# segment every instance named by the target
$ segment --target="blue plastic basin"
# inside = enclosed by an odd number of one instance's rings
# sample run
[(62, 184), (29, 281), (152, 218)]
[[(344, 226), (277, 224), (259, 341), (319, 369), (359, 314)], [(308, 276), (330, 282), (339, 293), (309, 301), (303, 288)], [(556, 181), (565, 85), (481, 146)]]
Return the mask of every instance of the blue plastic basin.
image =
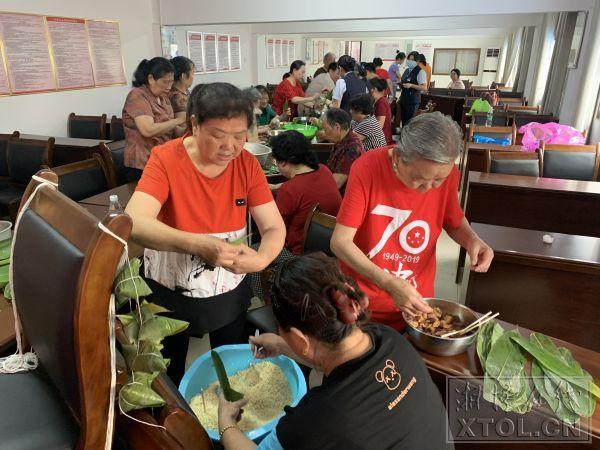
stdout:
[[(195, 360), (186, 372), (178, 389), (189, 404), (192, 398), (217, 380), (215, 369), (209, 351)], [(272, 362), (281, 368), (290, 386), (292, 397), (292, 406), (296, 406), (300, 400), (307, 392), (306, 382), (303, 373), (296, 362), (286, 356), (279, 356), (262, 360)], [(222, 346), (215, 349), (223, 360), (228, 376), (232, 376), (248, 367), (253, 360), (249, 344), (240, 344)], [(260, 442), (268, 433), (274, 429), (279, 419), (283, 414), (283, 410), (281, 415), (261, 427), (249, 431), (246, 435), (255, 442)], [(218, 431), (206, 428), (209, 437), (215, 441), (219, 440)]]

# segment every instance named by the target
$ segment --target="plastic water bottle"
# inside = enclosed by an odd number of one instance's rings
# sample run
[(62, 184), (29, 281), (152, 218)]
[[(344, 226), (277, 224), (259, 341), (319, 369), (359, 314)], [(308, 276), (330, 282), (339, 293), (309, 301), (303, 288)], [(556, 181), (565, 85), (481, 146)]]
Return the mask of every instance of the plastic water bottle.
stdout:
[(490, 108), (487, 113), (486, 116), (486, 121), (485, 125), (488, 127), (491, 127), (493, 122), (493, 108)]
[(109, 196), (109, 205), (108, 209), (107, 216), (115, 216), (123, 212), (124, 211), (119, 201), (118, 197), (119, 196), (114, 194)]

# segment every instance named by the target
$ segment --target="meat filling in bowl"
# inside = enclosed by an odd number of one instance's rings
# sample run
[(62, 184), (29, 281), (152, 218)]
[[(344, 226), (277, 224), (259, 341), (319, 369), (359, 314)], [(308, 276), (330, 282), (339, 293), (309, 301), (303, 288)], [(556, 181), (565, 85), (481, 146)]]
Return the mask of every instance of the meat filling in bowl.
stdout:
[(458, 316), (444, 313), (438, 307), (434, 307), (432, 312), (419, 314), (412, 317), (408, 322), (412, 327), (426, 333), (436, 336), (441, 336), (447, 333), (459, 330), (465, 327), (464, 325)]

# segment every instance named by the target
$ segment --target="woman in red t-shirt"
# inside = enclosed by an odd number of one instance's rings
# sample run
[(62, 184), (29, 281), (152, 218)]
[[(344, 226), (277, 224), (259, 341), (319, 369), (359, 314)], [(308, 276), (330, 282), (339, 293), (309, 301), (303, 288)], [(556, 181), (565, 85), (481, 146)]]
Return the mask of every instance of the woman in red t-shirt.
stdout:
[[(228, 83), (204, 84), (192, 92), (189, 109), (192, 133), (154, 148), (135, 192), (126, 208), (133, 221), (132, 238), (145, 247), (144, 262), (145, 275), (153, 292), (152, 301), (166, 307), (173, 317), (190, 322), (188, 333), (165, 338), (164, 356), (172, 359), (167, 373), (177, 385), (184, 374), (189, 335), (201, 336), (209, 332), (211, 347), (246, 341), (245, 320), (250, 297), (250, 279), (245, 274), (261, 271), (279, 254), (284, 244), (285, 228), (258, 160), (244, 149), (248, 128), (253, 120), (253, 107), (239, 89)], [(258, 251), (243, 245), (233, 245), (232, 241), (244, 240), (248, 233), (246, 225), (249, 212), (256, 223), (262, 237)]]
[(305, 75), (305, 63), (300, 60), (295, 60), (290, 67), (290, 76), (286, 77), (276, 88), (274, 92), (272, 106), (276, 113), (280, 115), (284, 113), (284, 109), (285, 103), (291, 109), (292, 117), (297, 116), (298, 110), (298, 104), (312, 107), (315, 99), (319, 97), (321, 93), (317, 93), (310, 97), (306, 97), (300, 83), (303, 79)]
[(285, 247), (294, 253), (300, 254), (302, 250), (303, 233), (306, 219), (313, 207), (318, 204), (320, 211), (335, 216), (337, 215), (342, 199), (335, 180), (331, 172), (326, 166), (319, 164), (317, 156), (310, 148), (308, 140), (300, 133), (296, 131), (288, 131), (272, 139), (272, 155), (281, 174), (289, 179), (278, 188), (276, 199), (276, 203), (286, 225), (286, 238)]
[(455, 160), (463, 143), (461, 133), (457, 125), (450, 117), (435, 112), (415, 117), (402, 129), (397, 147), (373, 150), (359, 158), (352, 166), (331, 243), (332, 250), (342, 262), (343, 271), (355, 278), (369, 299), (373, 319), (401, 330), (405, 325), (401, 314), (402, 310), (410, 315), (431, 310), (422, 297), (433, 297), (436, 265), (435, 250), (437, 240), (443, 228), (459, 244), (466, 249), (471, 259), (471, 269), (478, 272), (487, 272), (494, 253), (472, 230), (458, 204), (458, 187), (460, 175), (455, 166)]
[(385, 92), (387, 84), (381, 79), (371, 80), (371, 95), (374, 101), (374, 115), (383, 131), (388, 145), (393, 144), (392, 133), (392, 116), (390, 103), (385, 95)]

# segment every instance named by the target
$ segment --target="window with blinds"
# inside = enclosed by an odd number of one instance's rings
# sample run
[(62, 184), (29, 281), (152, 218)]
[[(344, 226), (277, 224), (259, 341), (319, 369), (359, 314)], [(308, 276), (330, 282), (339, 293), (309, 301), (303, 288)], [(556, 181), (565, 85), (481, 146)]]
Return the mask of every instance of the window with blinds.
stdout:
[(457, 68), (461, 71), (461, 75), (470, 76), (474, 76), (478, 75), (479, 62), (481, 49), (471, 48), (459, 48), (451, 49), (435, 48), (432, 69), (434, 75), (448, 75), (452, 69)]

